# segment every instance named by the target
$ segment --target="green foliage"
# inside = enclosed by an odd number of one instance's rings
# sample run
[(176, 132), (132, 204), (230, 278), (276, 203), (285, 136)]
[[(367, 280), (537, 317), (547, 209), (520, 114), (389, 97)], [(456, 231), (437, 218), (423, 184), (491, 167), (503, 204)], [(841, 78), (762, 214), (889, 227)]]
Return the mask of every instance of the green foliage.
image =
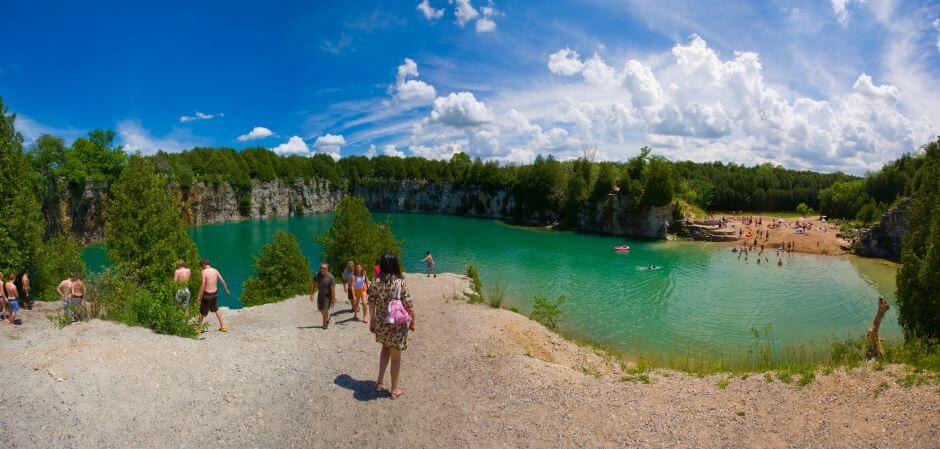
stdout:
[(329, 264), (335, 275), (340, 275), (349, 260), (359, 262), (366, 266), (370, 266), (384, 254), (389, 253), (401, 256), (400, 242), (393, 235), (390, 219), (383, 224), (374, 224), (369, 210), (365, 207), (363, 199), (349, 195), (343, 198), (336, 209), (331, 227), (322, 235), (313, 239), (322, 246), (323, 254), (323, 260)]
[(131, 158), (120, 177), (110, 190), (111, 200), (106, 211), (105, 236), (105, 246), (107, 254), (119, 274), (133, 276), (143, 285), (171, 278), (177, 260), (182, 259), (191, 267), (197, 266), (198, 254), (196, 247), (186, 232), (181, 218), (179, 204), (166, 190), (166, 178), (156, 175), (153, 160), (136, 156)]
[(534, 320), (542, 324), (552, 330), (557, 330), (557, 326), (560, 321), (564, 311), (561, 307), (566, 299), (563, 294), (553, 301), (549, 300), (542, 296), (533, 296), (533, 309), (530, 317)]
[(675, 189), (675, 181), (672, 166), (664, 159), (655, 157), (650, 160), (644, 179), (644, 189), (641, 204), (644, 207), (660, 207), (669, 204), (672, 200)]
[(470, 263), (467, 268), (466, 275), (470, 278), (471, 282), (471, 287), (477, 295), (482, 296), (482, 289), (483, 285), (479, 277), (478, 270), (474, 263)]
[(159, 281), (146, 285), (142, 284), (132, 277), (114, 272), (109, 270), (86, 281), (88, 289), (86, 297), (90, 298), (94, 307), (91, 311), (90, 317), (102, 317), (134, 326), (148, 327), (158, 333), (186, 337), (195, 337), (195, 325), (186, 318), (183, 310), (175, 304), (176, 285), (170, 280)]
[(5, 273), (12, 271), (18, 274), (27, 267), (28, 263), (35, 260), (36, 252), (41, 242), (41, 233), (45, 227), (36, 193), (36, 180), (30, 162), (23, 152), (23, 139), (13, 126), (17, 115), (9, 114), (0, 97), (0, 167), (3, 171), (0, 183), (0, 237), (0, 269)]
[(719, 379), (717, 383), (717, 387), (722, 390), (726, 389), (730, 383), (731, 382), (727, 379)]
[(837, 218), (854, 218), (862, 207), (872, 199), (864, 191), (864, 180), (854, 180), (856, 181), (838, 182), (827, 188), (819, 191), (820, 210), (822, 214)]
[(874, 223), (884, 215), (886, 209), (883, 205), (879, 205), (874, 202), (874, 200), (871, 200), (857, 212), (855, 219), (861, 224), (868, 226)]
[(805, 217), (806, 217), (811, 209), (809, 207), (806, 203), (801, 203), (797, 206), (796, 211), (800, 216)]
[(282, 231), (277, 231), (274, 235), (272, 241), (261, 248), (258, 255), (254, 257), (254, 272), (243, 284), (241, 299), (246, 306), (251, 306), (279, 301), (295, 295), (303, 294), (308, 288), (312, 275), (308, 260), (301, 252), (299, 243), (293, 235)]
[(31, 295), (33, 299), (48, 301), (60, 300), (56, 290), (57, 285), (72, 272), (87, 274), (87, 270), (79, 249), (76, 245), (61, 236), (56, 236), (41, 245), (36, 254), (32, 272), (30, 273)]
[(540, 222), (548, 222), (557, 218), (567, 181), (561, 164), (550, 155), (546, 159), (538, 154), (533, 164), (520, 167), (516, 181), (512, 189), (518, 206), (515, 211), (518, 219)]
[(500, 308), (505, 298), (506, 290), (506, 284), (498, 281), (494, 283), (487, 285), (484, 297), (489, 305), (494, 308)]
[(898, 319), (908, 337), (919, 337), (936, 342), (940, 337), (940, 139), (926, 145), (923, 164), (916, 174), (913, 200), (907, 214), (911, 230), (904, 240), (901, 258), (902, 265), (897, 274), (897, 293)]

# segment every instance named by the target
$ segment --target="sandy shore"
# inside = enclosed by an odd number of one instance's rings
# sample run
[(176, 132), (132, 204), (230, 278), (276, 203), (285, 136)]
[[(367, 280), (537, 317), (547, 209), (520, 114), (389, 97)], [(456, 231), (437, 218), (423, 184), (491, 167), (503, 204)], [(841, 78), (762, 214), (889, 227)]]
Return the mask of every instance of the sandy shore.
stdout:
[[(814, 254), (839, 255), (848, 254), (844, 249), (850, 242), (837, 236), (840, 231), (838, 226), (820, 220), (818, 216), (805, 219), (775, 217), (766, 215), (762, 216), (754, 215), (755, 223), (746, 225), (741, 222), (741, 216), (730, 217), (734, 220), (725, 228), (734, 230), (737, 236), (737, 231), (742, 230), (742, 236), (738, 241), (728, 242), (713, 242), (717, 244), (731, 247), (744, 245), (753, 246), (755, 237), (757, 237), (757, 246), (764, 245), (765, 254), (776, 255), (775, 249), (789, 242), (794, 243), (794, 252)], [(810, 231), (804, 234), (795, 233), (793, 226), (797, 221), (810, 223), (812, 227)], [(772, 229), (766, 225), (782, 219), (783, 224)], [(762, 218), (762, 226), (758, 227), (756, 223), (757, 218)], [(745, 237), (749, 232), (753, 233), (751, 237)], [(721, 214), (714, 217), (720, 218)]]
[(671, 372), (650, 373), (651, 384), (622, 381), (620, 367), (589, 349), (578, 347), (519, 314), (449, 299), (467, 286), (465, 278), (444, 274), (435, 280), (413, 275), (407, 279), (416, 304), (418, 327), (404, 356), (402, 387), (407, 393), (395, 402), (374, 393), (378, 348), (365, 324), (352, 321), (347, 304), (339, 304), (332, 327), (322, 331), (313, 306), (304, 298), (224, 313), (231, 332), (207, 332), (198, 340), (162, 336), (110, 322), (94, 321), (57, 328), (43, 316), (57, 309), (49, 303), (23, 315), (23, 326), (0, 325), (0, 447), (163, 448), (227, 447), (635, 447), (940, 447), (940, 393), (936, 384), (903, 388), (896, 381), (898, 366), (875, 372), (867, 368), (821, 376), (804, 388), (778, 381), (768, 383), (759, 375), (731, 379), (725, 390), (716, 386), (721, 376), (699, 378)]

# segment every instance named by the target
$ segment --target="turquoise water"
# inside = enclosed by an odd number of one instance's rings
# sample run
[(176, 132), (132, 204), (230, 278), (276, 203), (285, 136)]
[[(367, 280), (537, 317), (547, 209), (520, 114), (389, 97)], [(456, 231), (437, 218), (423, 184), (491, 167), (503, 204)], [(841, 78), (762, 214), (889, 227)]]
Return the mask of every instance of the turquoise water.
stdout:
[[(690, 347), (743, 348), (754, 341), (749, 329), (773, 325), (772, 337), (780, 344), (800, 344), (829, 337), (862, 336), (873, 318), (877, 296), (882, 295), (893, 305), (895, 269), (877, 260), (795, 254), (783, 256), (785, 266), (777, 267), (771, 251), (771, 264), (746, 263), (727, 247), (695, 242), (664, 242), (521, 228), (490, 220), (440, 215), (408, 214), (374, 214), (380, 220), (391, 217), (395, 234), (404, 241), (404, 267), (411, 272), (423, 271), (422, 257), (427, 249), (433, 252), (439, 271), (464, 273), (469, 262), (478, 265), (484, 284), (506, 283), (507, 305), (528, 312), (532, 295), (567, 296), (562, 326), (566, 333), (623, 350), (667, 351)], [(208, 258), (227, 280), (234, 296), (219, 298), (223, 306), (238, 307), (241, 283), (250, 275), (252, 255), (279, 229), (294, 233), (314, 267), (319, 261), (319, 247), (308, 238), (324, 232), (333, 216), (325, 215), (206, 225), (188, 230), (203, 256)], [(101, 246), (88, 248), (84, 257), (94, 271), (106, 263)], [(901, 334), (893, 307), (882, 326), (882, 336), (890, 337)], [(633, 249), (626, 253), (614, 253), (613, 246), (626, 243)], [(654, 271), (644, 269), (651, 264), (660, 267)]]

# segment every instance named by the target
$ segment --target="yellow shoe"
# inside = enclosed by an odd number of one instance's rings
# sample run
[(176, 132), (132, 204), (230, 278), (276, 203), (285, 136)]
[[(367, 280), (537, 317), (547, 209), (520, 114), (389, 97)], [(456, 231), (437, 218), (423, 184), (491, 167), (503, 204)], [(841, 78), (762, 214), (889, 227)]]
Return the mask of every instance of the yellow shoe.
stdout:
[(202, 332), (201, 329), (197, 329), (199, 328), (195, 329), (195, 335), (197, 336), (201, 335)]
[(227, 330), (228, 330), (226, 326), (221, 326), (219, 329), (220, 332), (227, 332)]

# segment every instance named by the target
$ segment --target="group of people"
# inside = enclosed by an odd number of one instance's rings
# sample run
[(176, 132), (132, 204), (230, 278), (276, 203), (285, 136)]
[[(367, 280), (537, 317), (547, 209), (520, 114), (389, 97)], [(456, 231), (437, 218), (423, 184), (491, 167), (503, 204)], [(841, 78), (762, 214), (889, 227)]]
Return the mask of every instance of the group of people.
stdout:
[[(17, 278), (16, 273), (10, 272), (5, 275), (0, 272), (0, 305), (0, 320), (4, 321), (9, 324), (17, 324), (16, 317), (21, 306), (19, 295), (19, 289), (16, 284)], [(20, 285), (25, 296), (23, 305), (28, 309), (32, 309), (32, 301), (30, 297), (29, 282), (28, 272), (24, 272), (20, 278)]]
[[(403, 392), (398, 386), (401, 363), (401, 352), (406, 349), (408, 332), (416, 329), (414, 307), (404, 281), (398, 257), (392, 254), (386, 254), (375, 264), (374, 271), (375, 276), (371, 281), (367, 276), (362, 263), (349, 261), (342, 275), (343, 288), (352, 307), (353, 320), (360, 321), (360, 311), (362, 322), (369, 324), (369, 330), (375, 335), (375, 339), (381, 346), (379, 357), (379, 370), (375, 388), (377, 392), (384, 390), (384, 381), (386, 369), (391, 365), (391, 399), (397, 399)], [(322, 329), (328, 329), (330, 322), (330, 309), (336, 304), (336, 285), (335, 278), (330, 272), (328, 263), (323, 262), (311, 283), (309, 300), (316, 303), (322, 318)], [(407, 323), (396, 323), (389, 319), (389, 303), (395, 300), (400, 300), (410, 319)], [(428, 263), (428, 276), (433, 275), (433, 260), (429, 251), (424, 261)]]

